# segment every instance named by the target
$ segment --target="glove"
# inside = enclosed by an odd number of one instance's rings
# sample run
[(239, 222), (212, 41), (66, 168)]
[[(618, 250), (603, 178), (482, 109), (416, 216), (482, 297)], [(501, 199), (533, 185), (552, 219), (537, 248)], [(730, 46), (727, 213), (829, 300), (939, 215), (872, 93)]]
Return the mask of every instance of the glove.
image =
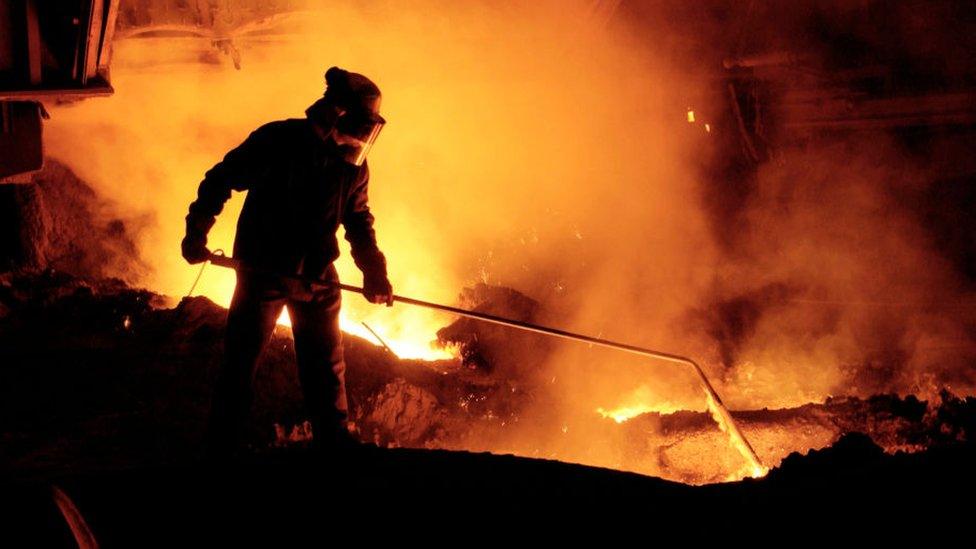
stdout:
[(388, 307), (393, 305), (393, 292), (391, 284), (386, 275), (368, 275), (364, 276), (363, 295), (370, 303), (380, 304), (385, 303)]
[(181, 244), (182, 251), (182, 255), (187, 262), (191, 264), (199, 264), (209, 259), (211, 255), (210, 251), (206, 246), (206, 237), (196, 237), (188, 235), (183, 240)]

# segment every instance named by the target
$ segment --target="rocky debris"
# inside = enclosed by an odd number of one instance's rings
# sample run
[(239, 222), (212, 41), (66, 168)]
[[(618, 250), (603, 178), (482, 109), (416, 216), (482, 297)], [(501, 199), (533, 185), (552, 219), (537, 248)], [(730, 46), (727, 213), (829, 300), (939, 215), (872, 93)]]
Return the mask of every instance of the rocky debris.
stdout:
[[(542, 364), (551, 349), (551, 338), (507, 327), (467, 318), (460, 318), (437, 332), (437, 340), (440, 345), (457, 347), (463, 363), (467, 366), (480, 369), (508, 379), (525, 379), (531, 371), (525, 364)], [(536, 322), (541, 308), (538, 302), (513, 289), (479, 284), (464, 290), (459, 297), (459, 306), (474, 311), (530, 323)]]
[[(805, 423), (809, 425), (817, 425), (838, 433), (860, 432), (869, 434), (875, 443), (889, 451), (922, 449), (945, 440), (944, 431), (955, 433), (957, 440), (965, 439), (964, 433), (970, 428), (962, 418), (940, 410), (945, 406), (953, 408), (963, 401), (945, 391), (939, 402), (927, 403), (912, 395), (903, 398), (896, 395), (877, 395), (868, 399), (852, 397), (830, 398), (821, 404), (813, 403), (786, 409), (740, 411), (732, 412), (737, 422), (750, 429), (773, 424), (784, 425)], [(707, 412), (682, 411), (665, 415), (650, 413), (639, 416), (630, 421), (650, 425), (663, 434), (684, 433), (712, 429), (714, 423)]]
[[(0, 467), (19, 468), (90, 465), (106, 466), (174, 460), (198, 453), (222, 347), (226, 311), (205, 297), (190, 297), (167, 309), (172, 301), (146, 290), (129, 288), (122, 281), (80, 278), (48, 270), (40, 275), (7, 274), (0, 277), (0, 305), (7, 313), (0, 317), (0, 427), (4, 445)], [(352, 418), (363, 439), (387, 445), (425, 445), (437, 440), (449, 427), (456, 428), (479, 409), (462, 410), (457, 404), (468, 397), (483, 403), (495, 385), (482, 374), (451, 362), (433, 364), (417, 360), (401, 360), (364, 340), (347, 334), (344, 341), (347, 360), (347, 382)], [(294, 348), (288, 327), (278, 326), (256, 373), (252, 439), (259, 448), (275, 443), (275, 425), (288, 434), (305, 421), (294, 361)]]
[[(956, 397), (945, 391), (937, 402), (919, 401), (915, 396), (879, 395), (866, 399), (853, 397), (833, 398), (823, 403), (812, 403), (789, 409), (733, 411), (733, 416), (766, 466), (775, 466), (798, 449), (819, 449), (828, 447), (849, 433), (860, 433), (885, 452), (918, 452), (931, 448), (971, 443), (967, 435), (976, 429), (976, 399)], [(631, 419), (620, 426), (628, 432), (619, 462), (612, 465), (618, 468), (652, 473), (689, 483), (698, 484), (728, 480), (730, 471), (739, 471), (745, 464), (740, 455), (728, 447), (727, 438), (717, 429), (708, 412), (683, 411), (670, 414), (646, 413)], [(654, 456), (655, 463), (648, 464), (648, 456)]]
[(368, 414), (360, 414), (363, 423), (371, 426), (370, 433), (364, 433), (364, 439), (383, 446), (422, 446), (427, 442), (438, 439), (438, 434), (429, 432), (443, 424), (444, 407), (432, 393), (417, 386), (409, 384), (403, 378), (396, 378), (385, 386), (376, 394), (368, 397), (365, 404), (359, 410), (369, 410)]
[[(0, 467), (16, 470), (63, 470), (180, 461), (198, 454), (220, 355), (226, 311), (204, 297), (187, 298), (176, 304), (164, 297), (111, 279), (86, 279), (49, 271), (39, 274), (0, 275), (0, 348)], [(346, 335), (347, 383), (352, 421), (361, 440), (382, 446), (481, 450), (557, 459), (644, 473), (695, 484), (723, 481), (741, 476), (743, 461), (707, 413), (687, 411), (665, 415), (648, 412), (620, 424), (595, 414), (566, 420), (551, 396), (531, 382), (531, 376), (503, 375), (498, 371), (518, 368), (517, 353), (505, 347), (504, 334), (481, 331), (484, 325), (468, 324), (477, 336), (465, 334), (457, 322), (445, 337), (477, 344), (483, 355), (511, 361), (501, 368), (470, 368), (457, 361), (426, 362), (400, 359), (362, 339)], [(849, 432), (862, 432), (888, 453), (967, 443), (976, 423), (976, 401), (943, 394), (938, 401), (924, 402), (912, 397), (840, 398), (790, 409), (733, 412), (764, 464), (774, 467), (795, 450), (827, 448)], [(308, 438), (289, 329), (279, 325), (256, 374), (254, 415), (250, 439), (257, 449), (304, 444)], [(516, 294), (484, 288), (476, 290), (526, 305)], [(487, 300), (487, 309), (507, 316), (519, 313)], [(566, 437), (566, 433), (587, 433), (583, 438)], [(525, 319), (532, 307), (522, 307)], [(538, 356), (535, 346), (526, 356)]]
[(46, 159), (44, 168), (31, 176), (31, 183), (12, 185), (0, 185), (0, 253), (0, 270), (37, 272), (47, 270), (55, 270), (89, 278), (121, 277), (132, 281), (147, 270), (139, 257), (133, 235), (140, 224), (139, 220), (119, 217), (114, 211), (110, 202), (96, 195), (93, 189), (66, 166), (54, 159)]

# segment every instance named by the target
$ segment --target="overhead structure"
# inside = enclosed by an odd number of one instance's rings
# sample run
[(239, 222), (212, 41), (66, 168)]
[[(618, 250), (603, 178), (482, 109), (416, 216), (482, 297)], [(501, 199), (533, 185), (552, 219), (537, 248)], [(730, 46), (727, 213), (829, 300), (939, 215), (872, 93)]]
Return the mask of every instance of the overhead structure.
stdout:
[(45, 2), (38, 0), (11, 0), (0, 3), (0, 181), (23, 182), (26, 175), (41, 168), (43, 157), (41, 119), (46, 116), (43, 103), (47, 101), (68, 101), (90, 97), (111, 95), (113, 90), (109, 82), (109, 69), (112, 37), (118, 16), (119, 0), (83, 0), (59, 2)]

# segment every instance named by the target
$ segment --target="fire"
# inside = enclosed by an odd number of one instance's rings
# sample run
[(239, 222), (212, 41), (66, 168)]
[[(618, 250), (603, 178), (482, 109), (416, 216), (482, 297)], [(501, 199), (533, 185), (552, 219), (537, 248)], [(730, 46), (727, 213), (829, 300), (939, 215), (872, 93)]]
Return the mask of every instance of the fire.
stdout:
[(622, 423), (640, 415), (647, 413), (669, 414), (688, 409), (688, 406), (668, 400), (655, 393), (649, 385), (643, 385), (630, 394), (621, 404), (611, 409), (597, 408), (596, 412), (605, 418), (612, 419), (618, 423)]
[[(345, 294), (343, 306), (340, 316), (340, 325), (343, 331), (370, 341), (379, 346), (383, 344), (361, 323), (365, 321), (380, 334), (383, 340), (398, 357), (403, 359), (438, 360), (448, 360), (456, 358), (451, 348), (443, 348), (432, 346), (436, 331), (449, 322), (449, 317), (428, 311), (413, 310), (403, 305), (399, 305), (389, 308), (367, 303), (353, 295)], [(233, 274), (220, 268), (209, 269), (201, 281), (202, 293), (224, 307), (229, 305), (234, 288)], [(277, 320), (280, 325), (292, 326), (286, 308)]]
[[(449, 348), (441, 348), (433, 346), (433, 334), (440, 325), (433, 321), (428, 325), (412, 325), (405, 320), (412, 315), (408, 313), (393, 316), (383, 324), (369, 324), (383, 337), (382, 342), (368, 330), (362, 323), (351, 318), (351, 313), (344, 309), (340, 314), (340, 326), (344, 332), (357, 336), (372, 342), (378, 346), (385, 344), (401, 359), (417, 359), (430, 361), (439, 360), (448, 360), (456, 358)], [(279, 325), (291, 326), (287, 310), (283, 310), (278, 320)], [(397, 334), (389, 336), (385, 334)]]
[(612, 410), (605, 410), (603, 407), (597, 408), (597, 412), (605, 418), (613, 419), (616, 423), (623, 423), (632, 418), (643, 414), (657, 411), (653, 407), (644, 405), (636, 405), (638, 406), (616, 408)]

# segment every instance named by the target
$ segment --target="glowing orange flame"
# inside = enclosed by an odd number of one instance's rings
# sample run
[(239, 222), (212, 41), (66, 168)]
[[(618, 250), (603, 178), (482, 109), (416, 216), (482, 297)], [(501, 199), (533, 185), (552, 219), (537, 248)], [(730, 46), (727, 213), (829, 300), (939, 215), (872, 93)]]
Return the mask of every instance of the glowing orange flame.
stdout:
[(669, 414), (688, 409), (687, 406), (665, 399), (654, 392), (650, 386), (644, 385), (634, 391), (619, 405), (611, 409), (597, 408), (596, 412), (605, 418), (612, 419), (618, 423), (622, 423), (640, 415), (647, 413)]
[[(456, 358), (453, 348), (443, 348), (432, 346), (437, 330), (452, 321), (450, 316), (397, 304), (391, 308), (368, 303), (361, 297), (345, 293), (340, 318), (340, 325), (343, 331), (379, 345), (382, 343), (361, 324), (364, 320), (379, 334), (394, 353), (401, 359), (446, 360)], [(206, 296), (222, 306), (229, 306), (235, 285), (235, 279), (232, 270), (209, 267), (200, 281), (198, 294)], [(432, 291), (422, 285), (407, 282), (403, 287), (410, 292), (415, 292), (419, 295), (432, 295)], [(283, 310), (277, 323), (291, 327), (287, 310)], [(347, 260), (338, 263), (340, 273), (348, 272)], [(352, 275), (348, 276), (342, 275), (346, 280), (356, 280)], [(393, 279), (396, 288), (397, 279)]]
[[(396, 323), (386, 324), (378, 324), (373, 328), (383, 335), (383, 341), (379, 341), (362, 323), (351, 319), (349, 313), (344, 309), (340, 314), (340, 327), (345, 332), (360, 337), (380, 346), (384, 343), (400, 358), (406, 359), (435, 360), (446, 360), (455, 358), (450, 349), (434, 347), (430, 343), (439, 325), (419, 326), (411, 328)], [(291, 326), (287, 310), (283, 310), (277, 322), (282, 325)], [(394, 336), (386, 336), (386, 333), (399, 334)]]

